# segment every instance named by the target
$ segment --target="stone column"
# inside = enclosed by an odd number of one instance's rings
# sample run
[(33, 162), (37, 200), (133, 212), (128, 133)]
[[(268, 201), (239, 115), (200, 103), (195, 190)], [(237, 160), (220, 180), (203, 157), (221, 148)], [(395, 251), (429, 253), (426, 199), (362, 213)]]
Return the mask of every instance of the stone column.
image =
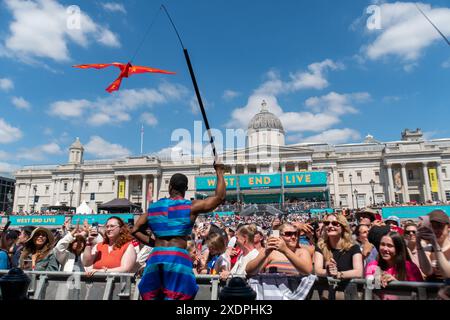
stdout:
[(130, 177), (131, 176), (127, 175), (124, 177), (126, 178), (125, 185), (125, 197), (126, 199), (130, 199), (129, 192)]
[(144, 175), (142, 177), (142, 209), (144, 213), (148, 210), (146, 210), (147, 208), (146, 198), (147, 190), (147, 177), (148, 176)]
[(113, 192), (115, 200), (117, 198), (118, 198), (119, 181), (118, 176), (114, 176), (114, 188)]
[(232, 166), (231, 167), (231, 174), (235, 175), (236, 173), (236, 166), (234, 165)]
[(245, 164), (244, 167), (244, 174), (248, 174), (248, 164)]
[(338, 173), (335, 167), (331, 169), (332, 170), (334, 186), (334, 203), (336, 207), (339, 207), (339, 198), (340, 200), (339, 191), (339, 180)]
[(153, 178), (153, 193), (152, 198), (153, 196), (153, 202), (154, 202), (158, 201), (158, 179), (157, 175), (154, 175)]
[(295, 166), (294, 171), (297, 172), (299, 171), (299, 165), (297, 161), (295, 164)]
[(391, 202), (395, 202), (395, 197), (394, 186), (392, 169), (392, 165), (391, 164), (387, 165), (388, 169), (387, 168), (388, 174), (388, 185), (389, 201)]
[(61, 180), (59, 179), (55, 182), (57, 182), (57, 193), (56, 193), (57, 195), (55, 204), (60, 201), (60, 194), (61, 184)]
[(443, 175), (442, 171), (442, 167), (440, 162), (438, 162), (437, 165), (437, 173), (439, 186), (439, 190), (438, 194), (439, 194), (440, 201), (446, 202), (445, 188), (442, 179)]
[(30, 210), (30, 206), (31, 208), (29, 201), (30, 196), (31, 182), (29, 183), (27, 183), (26, 190), (26, 198), (25, 200), (24, 211), (29, 212)]
[(55, 196), (55, 189), (56, 185), (55, 187), (56, 181), (53, 179), (52, 178), (52, 183), (50, 189), (50, 203), (49, 205), (51, 206), (55, 204), (54, 200)]
[(286, 164), (284, 163), (282, 163), (281, 168), (283, 173), (286, 172)]
[(81, 204), (82, 198), (81, 199), (82, 193), (82, 189), (83, 183), (84, 181), (83, 176), (84, 175), (80, 174), (80, 179), (78, 181), (79, 184), (77, 190), (78, 188), (77, 193), (78, 191), (77, 200), (77, 206), (79, 206)]
[(423, 162), (422, 165), (424, 181), (424, 200), (427, 201), (432, 199), (430, 189), (430, 185), (428, 171), (428, 164), (427, 162)]
[(307, 164), (307, 169), (308, 171), (312, 171), (312, 161), (308, 161)]
[(406, 168), (406, 164), (405, 163), (401, 163), (401, 171), (403, 186), (403, 202), (406, 203), (410, 202), (409, 193), (409, 188), (407, 178)]
[(257, 174), (261, 173), (261, 168), (260, 164), (257, 164), (256, 171), (256, 173), (259, 173)]

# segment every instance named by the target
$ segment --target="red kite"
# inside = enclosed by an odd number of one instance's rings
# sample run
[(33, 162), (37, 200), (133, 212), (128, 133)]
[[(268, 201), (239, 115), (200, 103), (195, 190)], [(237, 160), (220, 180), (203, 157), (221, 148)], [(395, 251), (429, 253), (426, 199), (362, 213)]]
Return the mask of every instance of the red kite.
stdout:
[(90, 64), (76, 65), (72, 67), (84, 69), (93, 68), (98, 69), (102, 69), (110, 66), (114, 66), (120, 68), (121, 72), (118, 78), (106, 88), (106, 91), (110, 93), (119, 90), (123, 77), (127, 78), (131, 75), (135, 74), (146, 73), (155, 73), (172, 74), (176, 73), (168, 71), (148, 67), (142, 66), (134, 66), (130, 63), (124, 64), (115, 62), (108, 64)]

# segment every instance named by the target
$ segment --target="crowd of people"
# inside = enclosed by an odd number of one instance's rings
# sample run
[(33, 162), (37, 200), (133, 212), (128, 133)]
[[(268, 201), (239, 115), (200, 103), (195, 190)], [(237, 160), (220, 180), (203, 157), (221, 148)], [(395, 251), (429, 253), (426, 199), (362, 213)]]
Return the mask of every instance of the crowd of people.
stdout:
[[(216, 194), (203, 200), (190, 201), (184, 198), (188, 185), (188, 178), (180, 173), (172, 176), (169, 186), (169, 197), (161, 199), (151, 204), (146, 214), (142, 214), (134, 224), (126, 223), (116, 216), (110, 216), (103, 226), (85, 221), (80, 225), (72, 225), (69, 217), (61, 228), (54, 230), (42, 227), (24, 227), (18, 230), (0, 228), (0, 269), (20, 268), (24, 270), (46, 271), (83, 272), (88, 276), (98, 273), (133, 273), (142, 278), (138, 287), (142, 299), (193, 299), (198, 291), (195, 275), (217, 275), (224, 281), (234, 277), (252, 277), (267, 273), (291, 276), (307, 276), (312, 275), (334, 279), (338, 285), (320, 294), (320, 299), (329, 299), (331, 292), (336, 299), (343, 299), (343, 294), (351, 279), (377, 278), (383, 288), (393, 281), (427, 281), (447, 283), (450, 278), (450, 256), (449, 217), (443, 210), (435, 210), (417, 221), (410, 220), (402, 221), (394, 215), (383, 220), (378, 212), (370, 208), (354, 211), (345, 210), (315, 215), (301, 213), (241, 216), (237, 214), (225, 216), (203, 214), (211, 212), (225, 200), (225, 184), (222, 165), (215, 165), (217, 176)], [(380, 299), (391, 300), (397, 297), (387, 294), (379, 294)], [(447, 285), (439, 295), (443, 298), (449, 298)]]

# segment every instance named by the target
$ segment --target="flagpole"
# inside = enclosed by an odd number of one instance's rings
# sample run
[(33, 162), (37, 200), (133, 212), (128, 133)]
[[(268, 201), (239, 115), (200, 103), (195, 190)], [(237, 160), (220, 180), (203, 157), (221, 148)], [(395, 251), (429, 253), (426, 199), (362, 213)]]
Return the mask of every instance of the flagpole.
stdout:
[(141, 128), (141, 157), (143, 154), (143, 147), (144, 131), (144, 127), (142, 123)]

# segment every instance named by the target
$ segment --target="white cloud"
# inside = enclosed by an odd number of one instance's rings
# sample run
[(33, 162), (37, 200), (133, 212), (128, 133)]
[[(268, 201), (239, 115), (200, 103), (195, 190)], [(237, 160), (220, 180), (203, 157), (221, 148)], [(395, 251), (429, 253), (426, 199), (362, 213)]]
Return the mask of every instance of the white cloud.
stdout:
[(335, 115), (340, 115), (356, 113), (358, 112), (356, 108), (352, 105), (355, 102), (364, 102), (370, 100), (370, 95), (367, 93), (339, 94), (335, 92), (333, 92), (321, 97), (312, 97), (306, 100), (305, 105), (309, 108), (316, 113), (323, 113)]
[(83, 115), (84, 110), (90, 107), (90, 102), (85, 99), (81, 100), (57, 101), (52, 103), (49, 110), (49, 114), (55, 116), (62, 118), (74, 118), (79, 117)]
[(222, 96), (222, 98), (226, 101), (230, 101), (239, 96), (240, 96), (240, 93), (236, 91), (230, 90), (225, 90)]
[(85, 146), (85, 152), (92, 155), (96, 158), (119, 158), (128, 156), (132, 153), (128, 149), (118, 144), (114, 144), (109, 142), (98, 136), (91, 136), (89, 142)]
[(357, 140), (361, 138), (360, 133), (352, 129), (346, 128), (344, 129), (331, 129), (323, 132), (319, 134), (302, 139), (301, 143), (302, 142), (307, 143), (321, 143), (338, 144)]
[(10, 159), (10, 155), (7, 152), (0, 150), (0, 160), (6, 160)]
[(183, 99), (189, 91), (183, 86), (163, 83), (156, 89), (136, 89), (120, 90), (117, 94), (111, 95), (105, 98), (99, 98), (94, 101), (82, 100), (59, 101), (52, 103), (48, 111), (49, 114), (63, 119), (73, 118), (72, 119), (84, 117), (88, 124), (94, 126), (101, 126), (107, 124), (114, 124), (128, 121), (131, 119), (130, 112), (140, 108), (148, 109), (158, 105), (166, 104), (171, 101), (178, 101)]
[[(380, 4), (381, 14), (381, 29), (373, 42), (361, 49), (369, 59), (376, 60), (390, 56), (399, 57), (403, 62), (407, 64), (406, 71), (410, 71), (414, 64), (411, 63), (418, 60), (427, 47), (440, 42), (443, 47), (445, 42), (440, 35), (419, 11), (414, 2), (397, 2), (393, 3), (386, 3)], [(450, 8), (433, 8), (427, 4), (420, 4), (420, 7), (430, 19), (442, 32), (446, 36), (450, 36)]]
[(24, 159), (34, 161), (41, 161), (47, 158), (45, 157), (49, 155), (55, 156), (56, 155), (60, 155), (64, 153), (61, 148), (57, 143), (53, 142), (50, 143), (46, 144), (34, 147), (35, 148), (20, 149), (17, 155), (18, 160), (19, 159)]
[(140, 118), (141, 118), (141, 122), (142, 121), (149, 126), (155, 127), (158, 123), (158, 120), (156, 118), (153, 114), (149, 113), (145, 112), (147, 113), (143, 113)]
[(10, 79), (6, 78), (0, 78), (0, 89), (4, 91), (9, 91), (13, 89), (14, 88), (14, 84)]
[(450, 68), (450, 59), (447, 60), (442, 63), (442, 67), (445, 68)]
[(4, 174), (8, 174), (9, 175), (18, 170), (20, 167), (16, 165), (3, 162), (0, 162), (0, 173)]
[(108, 11), (113, 12), (120, 12), (126, 14), (126, 10), (123, 4), (116, 3), (110, 2), (106, 2), (108, 3), (102, 3), (103, 8)]
[(21, 97), (13, 97), (12, 100), (13, 105), (17, 108), (20, 109), (28, 110), (31, 108), (30, 103), (23, 98)]
[(14, 142), (22, 138), (23, 134), (22, 134), (21, 130), (8, 124), (4, 119), (0, 118), (0, 144), (5, 144), (9, 143)]
[(76, 28), (76, 24), (71, 23), (77, 19), (73, 12), (68, 12), (67, 8), (53, 0), (22, 1), (20, 0), (5, 0), (6, 6), (12, 14), (13, 20), (9, 26), (10, 33), (4, 42), (1, 55), (13, 58), (17, 58), (27, 63), (35, 63), (37, 58), (48, 58), (57, 61), (68, 61), (70, 57), (68, 46), (70, 41), (84, 47), (88, 46), (92, 39), (107, 46), (114, 47), (120, 47), (120, 43), (117, 36), (107, 28), (96, 23), (85, 13), (82, 10), (79, 15), (80, 27)]

